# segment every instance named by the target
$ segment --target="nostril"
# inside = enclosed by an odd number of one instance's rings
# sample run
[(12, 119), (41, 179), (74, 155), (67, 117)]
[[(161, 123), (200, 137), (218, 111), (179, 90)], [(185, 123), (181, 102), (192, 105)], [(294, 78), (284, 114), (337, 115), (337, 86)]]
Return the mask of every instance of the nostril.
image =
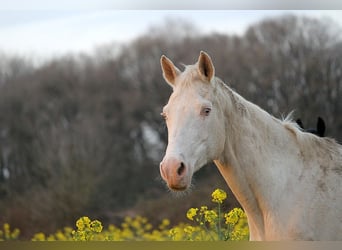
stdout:
[(182, 163), (181, 161), (180, 166), (177, 171), (177, 173), (180, 177), (184, 172), (185, 170), (185, 166), (183, 162)]

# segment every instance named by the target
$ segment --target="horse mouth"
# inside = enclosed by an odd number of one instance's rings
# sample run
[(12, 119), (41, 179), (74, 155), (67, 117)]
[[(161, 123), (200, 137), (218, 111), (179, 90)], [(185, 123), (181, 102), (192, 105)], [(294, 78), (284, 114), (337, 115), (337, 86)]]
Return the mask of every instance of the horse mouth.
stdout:
[(187, 187), (186, 185), (171, 185), (169, 184), (168, 186), (171, 190), (176, 191), (184, 191), (188, 188)]

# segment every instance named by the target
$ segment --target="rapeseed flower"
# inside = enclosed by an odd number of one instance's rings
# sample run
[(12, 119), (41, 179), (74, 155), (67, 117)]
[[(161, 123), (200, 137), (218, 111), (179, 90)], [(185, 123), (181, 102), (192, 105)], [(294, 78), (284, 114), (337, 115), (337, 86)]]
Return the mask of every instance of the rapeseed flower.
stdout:
[(101, 222), (97, 220), (95, 220), (90, 223), (90, 227), (93, 232), (100, 233), (102, 231), (103, 227)]
[[(191, 225), (187, 223), (181, 223), (170, 228), (170, 221), (164, 218), (156, 228), (146, 218), (141, 216), (131, 217), (126, 217), (120, 226), (109, 225), (107, 229), (104, 229), (101, 222), (97, 220), (92, 220), (86, 216), (79, 218), (76, 222), (76, 229), (66, 227), (62, 230), (57, 230), (56, 233), (49, 235), (42, 233), (38, 233), (33, 236), (32, 240), (38, 241), (71, 240), (81, 241), (98, 240), (122, 241), (127, 240), (168, 240), (172, 239), (177, 241), (182, 240), (248, 240), (249, 234), (246, 213), (240, 208), (236, 208), (226, 213), (222, 212), (222, 203), (227, 198), (227, 194), (222, 189), (216, 189), (212, 194), (212, 201), (217, 203), (217, 207), (213, 209), (208, 209), (207, 205), (196, 208), (190, 208), (186, 214), (187, 218), (197, 225)], [(7, 240), (16, 239), (20, 233), (18, 229), (12, 231), (9, 224), (5, 223), (0, 230), (0, 240)]]
[(206, 212), (205, 210), (204, 217), (205, 221), (209, 222), (210, 224), (215, 223), (218, 218), (218, 213), (217, 215), (216, 211), (212, 210), (207, 210)]
[(159, 229), (162, 230), (163, 230), (170, 225), (170, 220), (168, 219), (163, 219), (160, 225), (159, 224)]
[(46, 239), (46, 237), (44, 233), (40, 232), (41, 233), (37, 233), (33, 236), (32, 241), (45, 241)]
[(11, 230), (10, 225), (8, 223), (4, 223), (3, 226), (3, 232), (0, 228), (0, 240), (15, 240), (19, 237), (20, 231), (20, 230), (16, 228), (12, 231)]
[(198, 208), (190, 208), (187, 212), (187, 214), (186, 215), (189, 220), (193, 220), (193, 219), (197, 214)]
[(185, 234), (187, 240), (193, 240), (193, 235), (195, 231), (195, 228), (192, 226), (186, 226), (183, 230)]
[(91, 219), (90, 221), (89, 217), (83, 216), (85, 217), (82, 217), (76, 221), (76, 225), (78, 229), (78, 230), (82, 231), (83, 230), (90, 227)]
[(211, 197), (212, 195), (212, 201), (216, 203), (220, 203), (221, 204), (227, 197), (227, 196), (226, 192), (221, 189), (217, 189), (212, 193)]
[(241, 218), (245, 218), (246, 216), (244, 212), (241, 208), (234, 208), (229, 212), (224, 215), (225, 219), (226, 219), (225, 222), (226, 224), (230, 224), (234, 225), (238, 223), (238, 222)]
[(77, 220), (76, 224), (77, 230), (74, 230), (71, 232), (74, 240), (82, 241), (86, 241), (93, 240), (97, 237), (99, 233), (101, 233), (103, 227), (102, 226), (101, 222), (97, 220), (91, 221), (89, 217), (84, 216)]

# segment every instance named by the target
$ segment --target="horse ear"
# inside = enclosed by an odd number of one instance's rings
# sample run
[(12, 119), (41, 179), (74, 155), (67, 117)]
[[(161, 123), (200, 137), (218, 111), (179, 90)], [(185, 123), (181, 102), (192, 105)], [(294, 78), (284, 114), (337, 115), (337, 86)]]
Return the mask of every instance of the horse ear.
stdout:
[(319, 136), (324, 137), (325, 129), (325, 124), (324, 120), (320, 117), (318, 117), (317, 124), (317, 132)]
[(180, 74), (180, 70), (176, 67), (174, 65), (170, 59), (169, 59), (164, 55), (162, 55), (161, 59), (160, 59), (162, 71), (163, 71), (163, 76), (167, 83), (173, 87), (175, 86), (175, 81), (176, 77)]
[(215, 70), (212, 61), (210, 57), (206, 52), (202, 51), (201, 51), (199, 56), (198, 63), (199, 71), (202, 77), (206, 80), (210, 82), (214, 76), (215, 74)]
[(301, 129), (304, 129), (303, 123), (302, 123), (301, 119), (298, 118), (296, 121), (297, 125), (298, 124)]

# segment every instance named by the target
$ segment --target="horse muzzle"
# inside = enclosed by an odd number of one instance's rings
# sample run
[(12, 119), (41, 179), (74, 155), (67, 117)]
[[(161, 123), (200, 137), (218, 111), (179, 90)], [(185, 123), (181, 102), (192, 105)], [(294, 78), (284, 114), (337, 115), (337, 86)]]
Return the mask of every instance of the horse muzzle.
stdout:
[(160, 164), (160, 172), (163, 179), (167, 184), (170, 189), (176, 191), (182, 191), (187, 189), (190, 183), (191, 178), (189, 178), (189, 170), (184, 162), (180, 160), (175, 157), (164, 157), (163, 161)]

